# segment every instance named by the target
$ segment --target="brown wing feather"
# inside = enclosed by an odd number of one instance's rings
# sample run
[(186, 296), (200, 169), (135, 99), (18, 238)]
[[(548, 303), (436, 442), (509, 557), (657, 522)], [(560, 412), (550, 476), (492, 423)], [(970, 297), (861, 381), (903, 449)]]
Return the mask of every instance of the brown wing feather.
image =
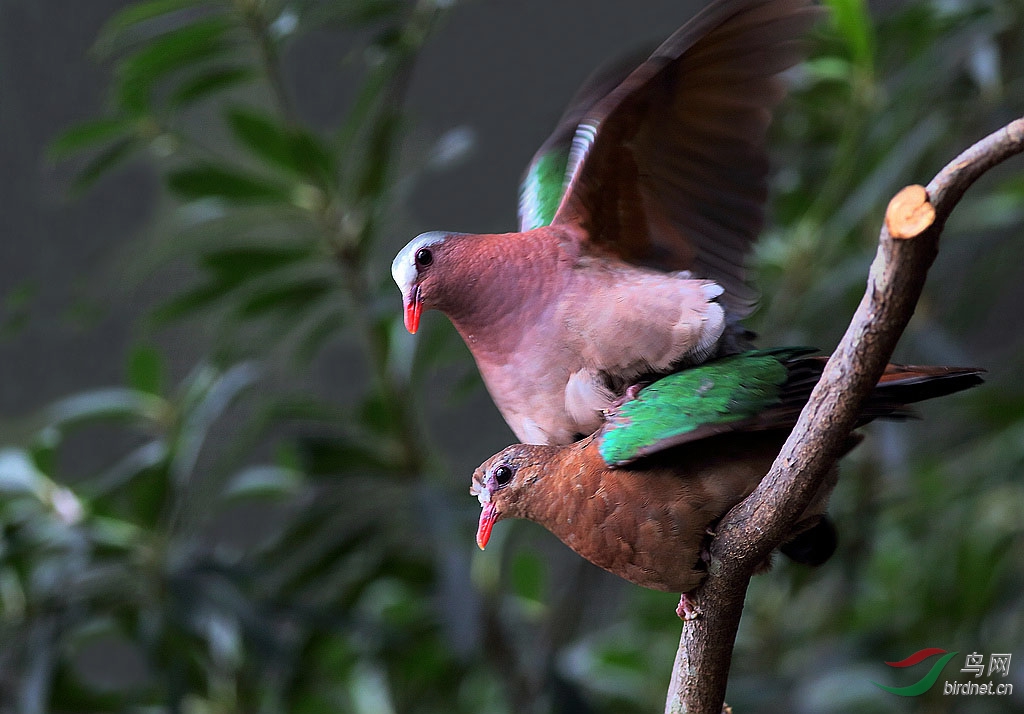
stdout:
[[(906, 419), (914, 416), (914, 411), (907, 405), (951, 394), (982, 384), (984, 370), (976, 368), (888, 364), (876, 387), (866, 400), (858, 420), (858, 427), (876, 419)], [(828, 358), (823, 356), (801, 358), (789, 364), (789, 377), (780, 395), (779, 404), (743, 425), (743, 430), (791, 429), (820, 378)]]
[(554, 223), (576, 222), (586, 226), (594, 251), (609, 251), (630, 262), (666, 270), (689, 269), (719, 282), (727, 292), (721, 299), (734, 315), (748, 314), (757, 295), (746, 283), (746, 257), (763, 224), (768, 168), (764, 137), (772, 111), (784, 93), (776, 74), (800, 60), (797, 39), (808, 29), (817, 13), (807, 0), (717, 0), (674, 34), (620, 84), (582, 114), (569, 169), (571, 180)]
[(650, 46), (647, 51), (632, 53), (598, 68), (586, 79), (570, 100), (551, 134), (534, 155), (527, 169), (555, 147), (564, 146), (569, 144), (578, 126), (594, 107), (599, 102), (624, 81), (650, 54)]

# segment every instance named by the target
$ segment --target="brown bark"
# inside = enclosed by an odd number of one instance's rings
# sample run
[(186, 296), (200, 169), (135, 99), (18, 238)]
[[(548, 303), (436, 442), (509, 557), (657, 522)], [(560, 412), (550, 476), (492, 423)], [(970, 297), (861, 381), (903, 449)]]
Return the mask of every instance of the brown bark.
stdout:
[(1024, 150), (1024, 119), (1018, 119), (972, 146), (941, 170), (926, 188), (905, 187), (889, 204), (863, 299), (778, 458), (757, 489), (722, 520), (712, 545), (708, 579), (693, 593), (702, 614), (699, 618), (685, 622), (670, 682), (666, 713), (715, 714), (722, 712), (733, 647), (749, 580), (755, 568), (778, 546), (817, 491), (828, 470), (840, 454), (862, 404), (883, 371), (916, 306), (929, 269), (937, 253), (939, 237), (946, 220), (968, 187), (989, 168)]

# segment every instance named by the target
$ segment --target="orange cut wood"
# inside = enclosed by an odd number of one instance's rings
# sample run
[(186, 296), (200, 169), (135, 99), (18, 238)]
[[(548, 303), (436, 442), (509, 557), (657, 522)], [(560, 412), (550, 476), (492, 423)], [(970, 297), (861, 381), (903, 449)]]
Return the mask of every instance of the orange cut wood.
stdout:
[(911, 185), (904, 188), (895, 195), (888, 204), (885, 216), (885, 224), (891, 237), (897, 239), (909, 239), (918, 236), (935, 221), (935, 210), (929, 201), (925, 187), (918, 185)]

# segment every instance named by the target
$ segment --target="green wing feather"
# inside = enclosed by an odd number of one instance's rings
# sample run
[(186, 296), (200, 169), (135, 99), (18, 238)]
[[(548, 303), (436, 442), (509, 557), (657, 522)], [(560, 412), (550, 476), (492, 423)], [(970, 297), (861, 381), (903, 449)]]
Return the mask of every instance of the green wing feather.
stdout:
[(564, 194), (566, 186), (566, 171), (570, 149), (570, 141), (564, 145), (553, 147), (545, 153), (539, 154), (530, 165), (520, 185), (519, 206), (520, 230), (525, 231), (548, 225), (552, 222)]
[(609, 414), (600, 439), (599, 450), (608, 466), (619, 466), (668, 447), (737, 428), (740, 422), (750, 420), (779, 403), (783, 388), (789, 376), (788, 360), (815, 351), (804, 348), (786, 348), (749, 352), (720, 359), (669, 375), (641, 390), (634, 399), (626, 402)]
[(567, 168), (573, 141), (580, 123), (591, 109), (625, 80), (633, 70), (649, 57), (651, 48), (646, 48), (600, 68), (586, 80), (569, 102), (565, 111), (552, 133), (532, 158), (520, 184), (519, 193), (519, 217), (520, 231), (526, 231), (551, 224), (568, 186)]

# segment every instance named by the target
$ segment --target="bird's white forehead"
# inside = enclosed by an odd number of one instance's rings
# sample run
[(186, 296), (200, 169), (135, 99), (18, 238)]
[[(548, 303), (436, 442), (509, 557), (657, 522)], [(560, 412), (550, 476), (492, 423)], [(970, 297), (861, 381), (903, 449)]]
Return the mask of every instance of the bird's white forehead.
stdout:
[(415, 255), (422, 248), (442, 243), (448, 238), (449, 234), (441, 231), (431, 231), (419, 235), (408, 243), (394, 258), (391, 268), (393, 279), (404, 294), (416, 279), (418, 272), (415, 261)]
[(481, 507), (492, 501), (491, 497), (492, 495), (490, 489), (485, 486), (481, 486), (476, 494)]

